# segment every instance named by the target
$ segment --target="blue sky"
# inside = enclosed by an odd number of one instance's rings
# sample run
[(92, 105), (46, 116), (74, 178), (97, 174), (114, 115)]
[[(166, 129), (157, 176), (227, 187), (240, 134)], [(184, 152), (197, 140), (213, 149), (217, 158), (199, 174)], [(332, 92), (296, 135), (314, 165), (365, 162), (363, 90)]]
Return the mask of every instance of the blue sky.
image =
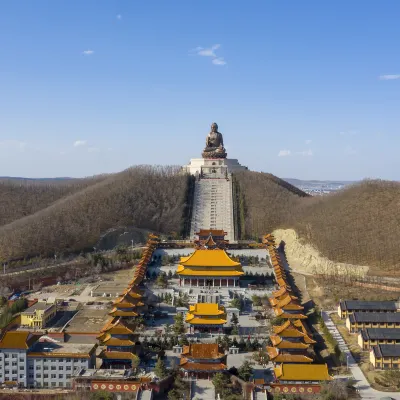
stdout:
[(36, 177), (65, 176), (78, 177), (107, 172), (115, 172), (136, 164), (185, 164), (191, 158), (200, 156), (211, 122), (218, 122), (230, 158), (236, 158), (253, 170), (270, 172), (282, 177), (309, 179), (360, 179), (370, 177), (400, 180), (400, 80), (399, 23), (400, 3), (396, 0), (381, 2), (367, 0), (325, 2), (317, 1), (127, 1), (34, 1), (3, 0), (0, 16), (0, 175)]

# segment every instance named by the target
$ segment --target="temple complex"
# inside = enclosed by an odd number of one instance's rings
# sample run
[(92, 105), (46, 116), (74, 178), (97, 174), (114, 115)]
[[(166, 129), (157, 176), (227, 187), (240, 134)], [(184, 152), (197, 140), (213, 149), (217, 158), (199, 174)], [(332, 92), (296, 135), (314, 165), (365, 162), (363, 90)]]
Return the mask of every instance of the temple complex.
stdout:
[(180, 370), (187, 376), (195, 377), (203, 379), (210, 379), (216, 372), (223, 372), (227, 370), (226, 361), (226, 356), (224, 353), (223, 349), (216, 344), (207, 344), (192, 344), (183, 347), (180, 360)]
[(220, 249), (208, 250), (197, 249), (189, 257), (181, 257), (177, 270), (177, 273), (180, 279), (180, 285), (183, 287), (207, 287), (211, 288), (230, 287), (239, 287), (239, 279), (244, 273), (240, 262), (235, 261), (229, 257), (225, 250)]

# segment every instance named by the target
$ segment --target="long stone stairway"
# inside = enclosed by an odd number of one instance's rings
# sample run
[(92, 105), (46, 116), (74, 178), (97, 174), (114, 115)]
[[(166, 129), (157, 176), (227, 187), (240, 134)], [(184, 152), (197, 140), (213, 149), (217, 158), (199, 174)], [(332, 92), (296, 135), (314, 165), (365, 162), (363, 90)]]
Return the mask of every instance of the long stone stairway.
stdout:
[(227, 234), (226, 239), (231, 242), (235, 242), (234, 231), (233, 209), (232, 186), (232, 181), (230, 173), (226, 176), (222, 174), (219, 175), (213, 174), (209, 176), (205, 175), (196, 182), (194, 194), (194, 203), (192, 216), (190, 237), (193, 238), (200, 229), (223, 229)]

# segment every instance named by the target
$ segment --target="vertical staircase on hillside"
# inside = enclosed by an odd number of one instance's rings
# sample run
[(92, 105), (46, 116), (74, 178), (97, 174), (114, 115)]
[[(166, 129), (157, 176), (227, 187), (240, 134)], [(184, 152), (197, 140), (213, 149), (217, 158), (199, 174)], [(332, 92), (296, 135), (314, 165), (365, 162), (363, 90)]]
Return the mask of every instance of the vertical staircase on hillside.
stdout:
[(235, 242), (233, 215), (232, 180), (231, 173), (227, 177), (223, 174), (204, 174), (202, 178), (196, 181), (195, 188), (190, 236), (191, 240), (200, 229), (223, 229), (227, 234), (226, 239), (231, 242)]

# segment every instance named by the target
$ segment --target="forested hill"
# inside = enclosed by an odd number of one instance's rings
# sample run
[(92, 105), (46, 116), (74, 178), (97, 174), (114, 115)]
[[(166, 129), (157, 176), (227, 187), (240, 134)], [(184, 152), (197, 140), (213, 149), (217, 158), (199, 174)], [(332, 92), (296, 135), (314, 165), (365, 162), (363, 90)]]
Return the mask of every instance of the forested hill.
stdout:
[(106, 175), (80, 179), (34, 179), (12, 178), (4, 177), (0, 178), (0, 226), (4, 225), (28, 215), (32, 214), (47, 207), (56, 201), (66, 196), (74, 193), (107, 178)]
[(295, 217), (291, 222), (292, 227), (306, 240), (314, 244), (322, 254), (333, 260), (384, 269), (388, 272), (393, 271), (400, 267), (400, 248), (399, 244), (400, 230), (400, 182), (367, 180), (326, 196), (313, 198), (298, 209)]
[[(180, 173), (177, 167), (151, 167), (146, 166), (132, 168), (109, 176), (70, 194), (65, 196), (54, 202), (55, 196), (43, 196), (43, 202), (37, 201), (39, 211), (0, 227), (0, 259), (20, 258), (40, 254), (46, 256), (61, 252), (77, 251), (94, 245), (102, 234), (111, 228), (128, 225), (160, 232), (180, 232), (183, 224), (183, 210), (185, 209), (186, 191), (189, 180), (188, 176)], [(22, 202), (19, 207), (15, 207), (14, 215), (21, 214)], [(25, 199), (31, 195), (26, 188)], [(61, 193), (53, 187), (50, 191)], [(45, 206), (49, 200), (52, 205)]]
[(344, 189), (326, 196), (310, 197), (290, 189), (269, 174), (249, 172), (235, 174), (235, 181), (239, 188), (243, 211), (243, 217), (245, 228), (243, 238), (255, 238), (265, 232), (270, 232), (278, 228), (294, 228), (301, 239), (312, 244), (325, 256), (331, 260), (379, 268), (389, 271), (394, 271), (400, 267), (400, 247), (397, 242), (400, 235), (400, 183), (388, 181), (365, 181), (349, 186)]
[(272, 232), (274, 229), (286, 226), (292, 215), (301, 204), (302, 199), (308, 197), (308, 195), (289, 183), (269, 173), (263, 173), (248, 171), (234, 174), (235, 203), (237, 208), (237, 219), (239, 219), (239, 228), (241, 239), (250, 238), (255, 239), (266, 232)]

